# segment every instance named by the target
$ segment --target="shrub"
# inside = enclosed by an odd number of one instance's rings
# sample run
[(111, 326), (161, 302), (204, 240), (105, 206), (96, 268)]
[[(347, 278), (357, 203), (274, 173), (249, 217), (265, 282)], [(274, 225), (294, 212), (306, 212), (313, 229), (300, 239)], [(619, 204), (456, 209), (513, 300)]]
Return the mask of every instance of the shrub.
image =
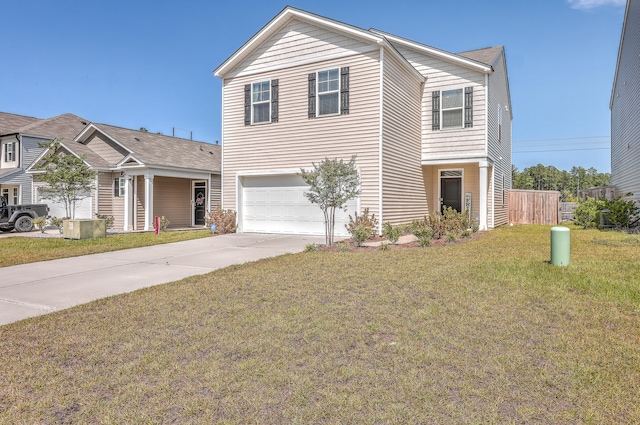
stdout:
[(408, 231), (414, 235), (418, 240), (420, 242), (420, 246), (425, 247), (431, 245), (431, 239), (434, 234), (434, 230), (430, 226), (428, 217), (426, 217), (422, 220), (414, 220), (408, 227)]
[(96, 213), (95, 215), (97, 219), (105, 220), (105, 224), (107, 229), (112, 229), (114, 225), (114, 216), (101, 215)]
[(232, 210), (228, 209), (223, 209), (219, 203), (211, 212), (207, 212), (205, 219), (207, 226), (214, 224), (216, 225), (216, 229), (215, 233), (220, 234), (235, 233), (237, 227), (236, 218), (236, 212)]
[(160, 227), (160, 231), (165, 232), (168, 227), (169, 223), (170, 225), (170, 220), (165, 216), (161, 216), (159, 225)]
[(50, 218), (50, 222), (49, 223), (50, 225), (59, 229), (61, 229), (65, 218), (59, 218), (54, 216)]
[(461, 235), (463, 238), (467, 238), (470, 237), (471, 233), (471, 231), (469, 230), (464, 230), (461, 234)]
[[(576, 208), (574, 215), (574, 223), (581, 226), (586, 229), (589, 228), (600, 228), (600, 215), (603, 210), (608, 210), (607, 214), (607, 218), (612, 225), (618, 229), (628, 229), (631, 224), (638, 219), (639, 208), (634, 200), (624, 200), (619, 196), (612, 200), (598, 199), (590, 197), (585, 200), (580, 202)], [(630, 193), (624, 196), (630, 196)]]
[(392, 223), (387, 222), (383, 224), (383, 234), (388, 240), (394, 244), (396, 244), (400, 237), (402, 232), (401, 231), (400, 226), (394, 226), (390, 224)]
[(464, 212), (460, 213), (450, 207), (447, 207), (442, 214), (444, 222), (444, 226), (447, 232), (451, 232), (455, 234), (458, 234), (465, 230), (469, 227), (468, 213)]
[(305, 244), (304, 252), (317, 252), (318, 248), (318, 247), (315, 243)]
[(389, 245), (386, 243), (382, 242), (379, 246), (379, 249), (382, 251), (388, 251), (389, 249)]
[(350, 251), (350, 247), (348, 243), (344, 242), (341, 242), (337, 244), (338, 251), (341, 252), (346, 252)]
[(599, 228), (600, 212), (601, 210), (605, 209), (605, 200), (590, 197), (585, 200), (580, 202), (576, 207), (574, 214), (574, 223), (581, 226), (586, 229), (589, 228)]
[(447, 242), (455, 242), (457, 241), (457, 237), (455, 233), (451, 232), (449, 232), (446, 234), (446, 238)]
[(43, 233), (44, 233), (44, 229), (47, 223), (47, 218), (44, 216), (40, 216), (32, 220), (33, 224)]
[(374, 214), (369, 214), (369, 208), (365, 208), (362, 213), (362, 215), (358, 215), (358, 212), (354, 213), (354, 218), (349, 214), (349, 223), (345, 225), (346, 228), (353, 238), (357, 240), (355, 233), (364, 231), (361, 229), (356, 229), (359, 227), (363, 227), (369, 229), (369, 235), (364, 240), (374, 237), (378, 225), (378, 221)]
[(358, 246), (362, 246), (363, 242), (371, 237), (371, 229), (364, 224), (360, 224), (350, 230), (352, 237), (355, 241)]

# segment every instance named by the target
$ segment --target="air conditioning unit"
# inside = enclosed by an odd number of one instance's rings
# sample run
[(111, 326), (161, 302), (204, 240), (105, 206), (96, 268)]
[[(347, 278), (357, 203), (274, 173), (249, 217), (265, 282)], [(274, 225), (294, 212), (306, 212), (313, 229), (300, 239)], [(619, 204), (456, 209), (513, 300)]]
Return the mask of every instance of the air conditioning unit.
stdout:
[(106, 237), (106, 220), (102, 219), (72, 219), (63, 221), (63, 237), (66, 239), (87, 239), (102, 238)]

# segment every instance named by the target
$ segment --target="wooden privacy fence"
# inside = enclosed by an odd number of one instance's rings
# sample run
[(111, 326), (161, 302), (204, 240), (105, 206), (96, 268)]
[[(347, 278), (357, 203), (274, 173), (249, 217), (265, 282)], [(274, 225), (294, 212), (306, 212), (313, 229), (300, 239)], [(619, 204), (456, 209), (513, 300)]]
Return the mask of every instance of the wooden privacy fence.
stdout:
[(589, 197), (593, 198), (613, 200), (616, 194), (616, 190), (615, 186), (603, 186), (601, 187), (581, 190), (577, 193), (580, 200), (585, 200)]
[(508, 194), (509, 216), (509, 223), (514, 224), (538, 224), (555, 225), (559, 223), (561, 219), (560, 204), (560, 192), (556, 191), (516, 190), (510, 190)]

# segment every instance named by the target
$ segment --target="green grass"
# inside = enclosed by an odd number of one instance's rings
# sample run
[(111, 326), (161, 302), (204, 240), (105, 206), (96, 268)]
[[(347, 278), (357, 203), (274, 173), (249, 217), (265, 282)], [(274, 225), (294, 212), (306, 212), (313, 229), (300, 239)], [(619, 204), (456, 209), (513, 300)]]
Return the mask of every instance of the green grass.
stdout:
[(118, 234), (109, 234), (106, 238), (73, 240), (58, 238), (16, 237), (8, 237), (0, 239), (0, 267), (78, 256), (168, 243), (211, 236), (210, 232), (206, 230), (191, 230), (189, 231), (171, 231), (163, 232), (157, 235), (151, 232)]
[(364, 252), (312, 252), (285, 256), (234, 267), (0, 327), (0, 423), (112, 423), (335, 424), (468, 423), (610, 424), (637, 423), (640, 415), (640, 246), (638, 236), (572, 229), (571, 263), (567, 268), (549, 265), (549, 226), (518, 226), (497, 229), (482, 239), (440, 247)]

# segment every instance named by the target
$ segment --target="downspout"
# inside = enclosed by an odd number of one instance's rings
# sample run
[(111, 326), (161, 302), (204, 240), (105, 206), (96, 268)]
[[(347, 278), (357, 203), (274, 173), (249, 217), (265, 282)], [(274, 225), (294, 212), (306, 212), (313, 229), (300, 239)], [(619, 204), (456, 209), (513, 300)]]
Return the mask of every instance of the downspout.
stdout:
[[(490, 82), (488, 73), (485, 73), (485, 88), (486, 92), (485, 99), (485, 153), (488, 163), (489, 159), (489, 118), (490, 88), (489, 86)], [(494, 193), (491, 198), (491, 206), (487, 205), (485, 209), (487, 216), (490, 210), (493, 221), (494, 209)], [(491, 185), (486, 184), (482, 189), (487, 191), (485, 196), (485, 200), (488, 200), (488, 196), (490, 188), (493, 184), (493, 176), (494, 172), (493, 169), (495, 168), (492, 164), (492, 170)], [(484, 222), (486, 223), (487, 231), (489, 224), (488, 217), (485, 217)], [(493, 222), (491, 226), (493, 228)]]
[[(220, 195), (221, 197), (220, 202), (221, 208), (225, 209), (224, 198), (224, 181), (223, 177), (224, 175), (224, 145), (225, 147), (224, 138), (224, 110), (225, 84), (225, 80), (226, 79), (222, 78), (221, 115), (221, 165), (220, 174), (221, 182)], [(236, 220), (238, 220), (238, 214), (236, 214)]]
[(378, 160), (379, 172), (379, 209), (378, 234), (382, 236), (383, 220), (384, 220), (383, 213), (383, 124), (384, 86), (384, 50), (382, 46), (380, 46), (380, 72), (379, 79), (380, 83), (379, 92), (379, 150), (378, 154), (379, 156)]

